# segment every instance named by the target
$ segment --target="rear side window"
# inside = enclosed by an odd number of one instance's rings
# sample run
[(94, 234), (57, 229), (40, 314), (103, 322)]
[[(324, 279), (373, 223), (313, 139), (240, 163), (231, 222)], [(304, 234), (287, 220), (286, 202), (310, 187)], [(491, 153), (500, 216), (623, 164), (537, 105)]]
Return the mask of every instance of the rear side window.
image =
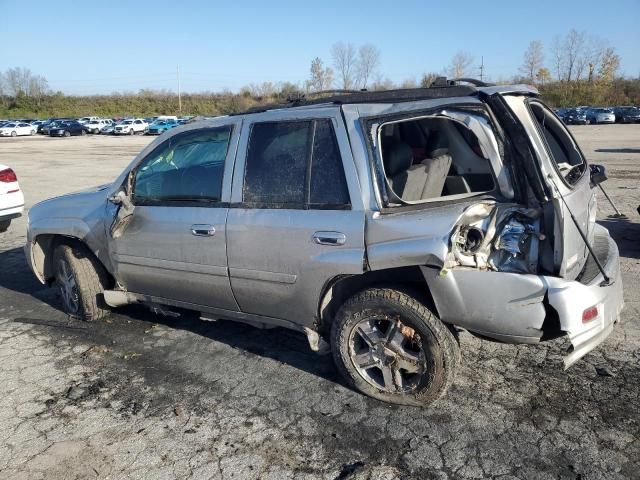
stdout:
[(332, 125), (330, 120), (311, 120), (306, 121), (268, 122), (254, 124), (251, 131), (246, 162), (243, 195), (243, 201), (254, 207), (269, 208), (344, 208), (350, 205), (348, 191), (342, 162)]

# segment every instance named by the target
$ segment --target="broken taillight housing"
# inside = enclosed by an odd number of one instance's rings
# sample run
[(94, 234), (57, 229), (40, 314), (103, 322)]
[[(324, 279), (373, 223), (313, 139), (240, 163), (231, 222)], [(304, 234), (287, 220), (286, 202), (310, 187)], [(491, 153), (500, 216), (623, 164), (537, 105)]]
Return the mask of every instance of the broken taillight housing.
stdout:
[(598, 310), (597, 306), (594, 306), (584, 310), (582, 316), (582, 323), (587, 323), (592, 320), (596, 318), (598, 315)]
[(15, 173), (12, 169), (8, 168), (9, 169), (1, 170), (0, 173), (0, 182), (9, 183), (15, 182), (17, 181), (17, 177)]

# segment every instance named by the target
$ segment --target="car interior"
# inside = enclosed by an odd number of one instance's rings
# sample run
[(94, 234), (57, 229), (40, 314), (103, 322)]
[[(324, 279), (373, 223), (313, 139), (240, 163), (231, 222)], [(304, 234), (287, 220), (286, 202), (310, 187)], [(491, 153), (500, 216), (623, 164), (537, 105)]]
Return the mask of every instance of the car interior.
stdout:
[(381, 127), (380, 138), (384, 169), (388, 186), (396, 198), (391, 200), (413, 203), (431, 200), (449, 196), (471, 194), (493, 190), (495, 186), (494, 177), (489, 160), (485, 157), (477, 137), (467, 128), (459, 122), (441, 117), (430, 117), (385, 124)]

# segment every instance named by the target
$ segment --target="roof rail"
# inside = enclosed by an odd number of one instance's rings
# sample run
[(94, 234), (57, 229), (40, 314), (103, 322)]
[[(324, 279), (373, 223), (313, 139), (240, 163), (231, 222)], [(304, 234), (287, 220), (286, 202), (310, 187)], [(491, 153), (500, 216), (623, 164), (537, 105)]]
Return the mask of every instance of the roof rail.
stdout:
[(464, 83), (468, 83), (476, 87), (484, 87), (495, 86), (495, 84), (485, 82), (481, 80), (470, 78), (458, 78), (452, 81), (456, 84), (460, 83), (460, 82)]

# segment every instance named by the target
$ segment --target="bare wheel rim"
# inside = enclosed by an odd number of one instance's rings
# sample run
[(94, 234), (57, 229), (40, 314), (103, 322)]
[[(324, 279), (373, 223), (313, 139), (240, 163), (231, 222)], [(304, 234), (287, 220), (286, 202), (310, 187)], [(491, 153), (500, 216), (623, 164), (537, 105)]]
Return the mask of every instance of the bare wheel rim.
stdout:
[(79, 305), (79, 297), (76, 282), (71, 268), (65, 259), (60, 259), (59, 266), (59, 277), (58, 279), (59, 287), (63, 303), (66, 311), (75, 315), (78, 311)]
[(424, 377), (428, 372), (427, 360), (422, 347), (422, 338), (416, 330), (402, 322), (399, 317), (392, 318), (387, 316), (363, 319), (355, 326), (350, 333), (348, 346), (350, 359), (354, 367), (363, 379), (373, 386), (385, 392), (406, 394), (416, 390)]

